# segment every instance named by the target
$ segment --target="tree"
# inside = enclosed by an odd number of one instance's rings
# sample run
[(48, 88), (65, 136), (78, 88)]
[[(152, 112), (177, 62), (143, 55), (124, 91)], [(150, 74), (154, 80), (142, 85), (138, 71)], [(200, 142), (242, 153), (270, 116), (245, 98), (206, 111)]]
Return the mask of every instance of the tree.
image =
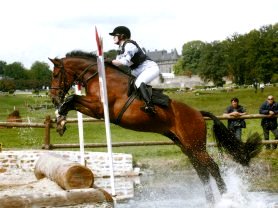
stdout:
[(236, 33), (222, 42), (216, 41), (206, 44), (200, 41), (192, 41), (184, 44), (181, 57), (175, 65), (174, 68), (175, 75), (198, 74), (206, 81), (212, 81), (217, 85), (221, 85), (223, 81), (221, 76), (227, 76), (232, 79), (233, 82), (240, 85), (245, 84), (252, 84), (254, 79), (265, 83), (273, 81), (274, 74), (278, 74), (278, 22), (274, 25), (262, 26), (259, 30), (253, 30), (246, 34), (242, 35)]
[(0, 91), (13, 93), (16, 89), (15, 81), (13, 80), (7, 79), (4, 79), (0, 80)]
[(48, 64), (44, 62), (35, 61), (37, 62), (33, 63), (30, 69), (30, 74), (29, 72), (30, 77), (28, 78), (41, 80), (43, 79), (47, 79), (47, 80), (52, 77), (51, 76), (52, 73)]
[(258, 70), (260, 80), (266, 83), (270, 82), (272, 78), (275, 73), (278, 73), (278, 24), (277, 24), (273, 26), (272, 25), (266, 26), (261, 27), (259, 33), (260, 31), (260, 45), (258, 49), (259, 55), (259, 56), (256, 63), (257, 72)]
[(36, 61), (36, 62), (32, 64), (30, 71), (28, 71), (28, 76), (29, 80), (33, 81), (36, 84), (31, 88), (40, 88), (40, 89), (44, 86), (49, 86), (51, 82), (51, 77), (52, 73), (48, 64), (43, 62)]
[(26, 71), (22, 63), (18, 62), (14, 62), (14, 63), (6, 65), (6, 67), (4, 69), (4, 76), (7, 77), (12, 78), (16, 80), (20, 80), (25, 79), (27, 78)]
[[(233, 34), (229, 39), (228, 37), (226, 41), (227, 43), (227, 54), (226, 59), (228, 74), (233, 76), (233, 82), (240, 85), (244, 84), (246, 80), (246, 70), (247, 72), (246, 65), (246, 58), (247, 50), (245, 47), (245, 39), (243, 35), (235, 34)], [(251, 73), (250, 72), (249, 76), (252, 80), (254, 79), (256, 75)]]
[(178, 59), (176, 63), (173, 67), (174, 74), (179, 75), (184, 75), (182, 74), (186, 71), (185, 70), (183, 67), (184, 64), (182, 63), (184, 63), (182, 58), (181, 58), (179, 59)]
[(196, 41), (192, 41), (187, 43), (183, 45), (182, 51), (182, 55), (175, 66), (174, 65), (174, 70), (175, 74), (179, 75), (192, 74), (198, 74), (198, 67), (200, 60), (201, 53), (205, 44), (204, 42), (197, 40)]
[(229, 74), (233, 75), (235, 84), (249, 84), (253, 83), (253, 80), (256, 79), (263, 82), (270, 82), (272, 77), (274, 73), (277, 73), (278, 67), (278, 24), (277, 24), (273, 26), (270, 25), (261, 27), (260, 30), (251, 30), (248, 34), (242, 35), (235, 34), (230, 38), (227, 39), (228, 45), (228, 55), (226, 60), (228, 64), (228, 69)]
[(4, 73), (4, 69), (7, 64), (5, 61), (1, 61), (0, 59), (0, 75), (3, 75)]
[(210, 43), (205, 45), (202, 50), (199, 67), (200, 73), (200, 77), (205, 81), (213, 81), (214, 85), (219, 86), (223, 86), (224, 82), (222, 77), (227, 76), (228, 72), (227, 67), (225, 60), (225, 55), (226, 53), (225, 48), (223, 43), (215, 41), (215, 42)]

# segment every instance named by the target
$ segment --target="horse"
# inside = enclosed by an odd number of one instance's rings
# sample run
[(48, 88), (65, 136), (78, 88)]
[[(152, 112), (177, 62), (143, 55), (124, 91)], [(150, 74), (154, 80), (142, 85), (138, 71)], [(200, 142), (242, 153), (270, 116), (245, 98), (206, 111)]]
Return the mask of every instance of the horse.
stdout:
[[(108, 62), (105, 62), (105, 67), (109, 112), (110, 122), (125, 128), (143, 132), (151, 132), (158, 133), (167, 137), (173, 141), (189, 159), (197, 173), (204, 187), (205, 196), (207, 201), (213, 204), (215, 200), (210, 183), (210, 175), (215, 179), (218, 189), (221, 194), (225, 193), (227, 190), (226, 184), (221, 176), (219, 167), (206, 150), (206, 139), (207, 129), (204, 117), (210, 117), (213, 121), (213, 131), (219, 148), (224, 149), (229, 153), (234, 160), (244, 166), (248, 165), (251, 159), (259, 153), (261, 139), (258, 133), (249, 136), (246, 143), (237, 140), (234, 134), (228, 130), (224, 124), (215, 116), (211, 112), (199, 111), (184, 103), (169, 99), (168, 106), (155, 105), (156, 111), (155, 115), (148, 114), (141, 109), (145, 102), (138, 97), (130, 98), (130, 82), (132, 76), (122, 69), (115, 66)], [(75, 110), (94, 118), (100, 119), (104, 117), (104, 111), (101, 99), (97, 65), (97, 56), (93, 54), (81, 51), (71, 51), (61, 58), (48, 59), (54, 64), (50, 92), (50, 97), (58, 112), (57, 117), (57, 130), (61, 136), (65, 132), (66, 116), (70, 110)], [(68, 91), (74, 83), (79, 83), (83, 85), (87, 95), (77, 95), (75, 94), (67, 96)]]
[(9, 122), (17, 122), (21, 123), (22, 122), (22, 118), (21, 118), (19, 110), (14, 110), (13, 112), (9, 114), (6, 121)]

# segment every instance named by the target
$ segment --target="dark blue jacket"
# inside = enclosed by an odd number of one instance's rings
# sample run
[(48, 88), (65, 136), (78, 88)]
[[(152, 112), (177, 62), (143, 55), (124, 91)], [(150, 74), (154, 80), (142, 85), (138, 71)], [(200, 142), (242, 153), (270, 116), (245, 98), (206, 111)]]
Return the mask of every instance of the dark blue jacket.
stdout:
[[(272, 103), (274, 104), (270, 105), (269, 104), (266, 100), (261, 106), (259, 112), (260, 114), (269, 115), (269, 111), (273, 111), (275, 114), (276, 116), (278, 113), (278, 103), (274, 102)], [(269, 130), (272, 130), (277, 128), (277, 117), (274, 117), (270, 118), (263, 118), (261, 121), (261, 126)]]
[[(244, 120), (245, 119), (229, 119), (228, 122), (228, 128), (231, 129), (236, 127), (245, 128), (246, 128), (246, 124)], [(242, 113), (246, 112), (244, 108), (242, 107), (244, 106), (238, 105), (237, 108), (233, 108), (232, 106), (228, 106), (225, 111), (225, 113), (229, 114), (229, 113), (237, 111), (236, 112)]]

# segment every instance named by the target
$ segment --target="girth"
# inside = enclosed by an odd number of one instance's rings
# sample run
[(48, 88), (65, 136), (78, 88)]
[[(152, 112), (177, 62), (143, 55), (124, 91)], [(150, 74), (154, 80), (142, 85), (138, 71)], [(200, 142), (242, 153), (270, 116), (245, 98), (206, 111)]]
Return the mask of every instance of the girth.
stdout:
[(121, 120), (124, 113), (130, 105), (138, 95), (138, 92), (137, 91), (133, 91), (131, 95), (129, 97), (127, 101), (119, 113), (114, 123), (117, 125), (119, 124)]

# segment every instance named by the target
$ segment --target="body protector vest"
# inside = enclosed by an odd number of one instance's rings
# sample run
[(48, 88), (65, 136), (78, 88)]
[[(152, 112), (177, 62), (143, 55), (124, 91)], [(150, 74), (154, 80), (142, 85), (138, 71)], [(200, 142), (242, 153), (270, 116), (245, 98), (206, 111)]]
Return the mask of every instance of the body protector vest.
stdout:
[(133, 63), (130, 67), (131, 69), (135, 69), (136, 68), (146, 60), (151, 60), (144, 52), (135, 41), (131, 40), (126, 40), (123, 45), (121, 51), (120, 49), (119, 54), (123, 54), (125, 51), (125, 46), (127, 43), (131, 43), (135, 45), (138, 49), (138, 52), (134, 54), (134, 55), (131, 59), (132, 63)]

